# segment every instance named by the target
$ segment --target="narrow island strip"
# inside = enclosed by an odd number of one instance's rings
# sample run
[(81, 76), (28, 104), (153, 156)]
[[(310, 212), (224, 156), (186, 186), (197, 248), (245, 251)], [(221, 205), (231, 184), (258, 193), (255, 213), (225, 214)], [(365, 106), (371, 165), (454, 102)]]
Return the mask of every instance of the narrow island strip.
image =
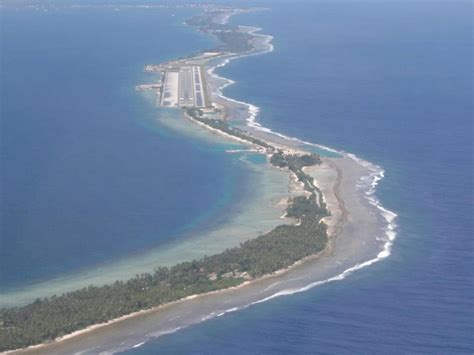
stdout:
[(200, 53), (191, 57), (159, 65), (147, 65), (145, 71), (162, 73), (159, 83), (139, 85), (136, 90), (156, 90), (158, 106), (182, 109), (185, 118), (209, 130), (245, 144), (266, 155), (271, 165), (286, 171), (303, 186), (303, 194), (289, 198), (285, 217), (292, 219), (294, 223), (280, 225), (270, 231), (216, 255), (206, 256), (202, 259), (184, 262), (171, 267), (159, 267), (152, 272), (139, 275), (127, 281), (117, 281), (111, 285), (89, 287), (59, 295), (37, 300), (25, 306), (0, 309), (0, 351), (48, 346), (48, 343), (58, 342), (97, 328), (179, 301), (222, 290), (245, 285), (264, 277), (284, 271), (306, 258), (316, 256), (328, 248), (329, 234), (324, 219), (331, 215), (322, 193), (315, 183), (313, 177), (305, 172), (305, 168), (314, 167), (322, 163), (321, 157), (317, 154), (292, 148), (266, 138), (258, 137), (250, 132), (232, 125), (231, 107), (223, 101), (213, 103), (207, 76), (208, 62), (259, 53), (256, 45), (261, 39), (252, 29), (227, 24), (229, 16), (256, 9), (243, 10), (234, 8), (212, 7), (205, 9), (205, 14), (186, 21), (190, 25), (197, 26), (199, 30), (217, 37), (222, 45), (210, 52)]

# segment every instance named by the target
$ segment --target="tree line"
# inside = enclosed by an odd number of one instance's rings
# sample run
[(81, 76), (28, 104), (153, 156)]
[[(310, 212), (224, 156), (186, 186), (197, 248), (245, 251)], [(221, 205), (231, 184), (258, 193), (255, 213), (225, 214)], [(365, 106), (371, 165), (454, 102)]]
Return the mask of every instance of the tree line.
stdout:
[[(44, 298), (22, 307), (6, 308), (0, 310), (0, 351), (20, 348), (48, 341), (94, 324), (103, 323), (118, 317), (180, 299), (190, 295), (223, 289), (240, 284), (247, 279), (251, 279), (280, 270), (307, 256), (323, 250), (327, 242), (326, 226), (320, 219), (329, 214), (325, 206), (317, 204), (314, 189), (310, 196), (300, 196), (290, 199), (287, 209), (287, 215), (297, 220), (298, 224), (278, 226), (269, 232), (215, 255), (207, 256), (200, 260), (195, 260), (178, 264), (172, 267), (161, 267), (150, 273), (141, 274), (127, 281), (117, 281), (113, 284), (102, 286), (91, 286), (61, 295)], [(313, 156), (303, 156), (298, 159), (278, 152), (273, 155), (271, 160), (279, 166), (292, 167), (301, 173), (302, 166), (319, 161)]]

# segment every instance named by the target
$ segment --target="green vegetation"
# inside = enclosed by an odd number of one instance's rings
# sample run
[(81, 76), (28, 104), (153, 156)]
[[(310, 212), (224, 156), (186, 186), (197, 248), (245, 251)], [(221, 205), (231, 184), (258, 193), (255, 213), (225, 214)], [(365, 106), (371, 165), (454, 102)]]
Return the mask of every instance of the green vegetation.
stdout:
[[(210, 119), (203, 117), (203, 110), (195, 108), (186, 108), (185, 111), (189, 116), (213, 128), (260, 146), (273, 153), (270, 159), (271, 164), (280, 168), (288, 168), (297, 178), (304, 185), (304, 189), (310, 193), (310, 197), (302, 196), (298, 196), (292, 199), (287, 209), (287, 216), (299, 220), (303, 223), (309, 221), (318, 221), (323, 217), (329, 215), (322, 193), (314, 183), (314, 179), (303, 171), (304, 167), (322, 164), (321, 157), (315, 153), (301, 155), (295, 154), (286, 154), (265, 142), (247, 133), (232, 126), (223, 120), (217, 119)], [(277, 231), (285, 230), (287, 234), (295, 233), (294, 226), (280, 226), (270, 233)], [(304, 231), (311, 233), (308, 229)]]
[(272, 155), (271, 160), (272, 164), (281, 168), (285, 168), (286, 167), (296, 175), (299, 181), (303, 183), (306, 191), (313, 193), (317, 189), (314, 184), (313, 178), (307, 174), (303, 172), (302, 168), (313, 165), (320, 164), (321, 162), (320, 156), (314, 153), (305, 155), (285, 155), (280, 151)]
[[(326, 225), (320, 220), (329, 214), (320, 192), (313, 182), (313, 178), (304, 172), (302, 168), (322, 163), (320, 158), (317, 154), (295, 155), (286, 154), (251, 134), (230, 125), (224, 120), (205, 118), (201, 110), (189, 108), (185, 111), (189, 116), (208, 126), (264, 148), (272, 154), (270, 162), (277, 167), (290, 170), (304, 186), (305, 190), (309, 192), (308, 196), (298, 196), (290, 199), (286, 211), (288, 217), (295, 219), (298, 223), (291, 225), (280, 225), (269, 232), (218, 254), (191, 261), (178, 264), (172, 267), (160, 267), (152, 273), (144, 273), (126, 281), (117, 281), (113, 284), (98, 287), (92, 286), (60, 295), (37, 300), (26, 306), (0, 309), (0, 351), (20, 348), (48, 341), (94, 324), (104, 323), (113, 319), (142, 310), (148, 309), (192, 295), (223, 289), (241, 284), (246, 280), (275, 272), (291, 265), (307, 256), (313, 255), (324, 249), (327, 243)], [(251, 36), (241, 32), (234, 26), (215, 23), (213, 19), (216, 13), (207, 13), (187, 21), (191, 25), (198, 26), (200, 31), (212, 33), (225, 44), (216, 50), (240, 52), (251, 49)]]
[(186, 24), (197, 27), (199, 31), (213, 35), (223, 43), (212, 51), (217, 51), (239, 53), (251, 50), (252, 48), (251, 41), (252, 35), (244, 32), (240, 32), (238, 26), (227, 24), (222, 24), (214, 22), (214, 18), (223, 12), (221, 11), (209, 11), (202, 15), (194, 17), (186, 21)]
[(203, 117), (203, 113), (201, 109), (193, 108), (185, 108), (185, 112), (192, 118), (201, 122), (213, 128), (236, 137), (247, 141), (253, 144), (255, 144), (268, 149), (274, 150), (274, 147), (273, 147), (264, 141), (255, 137), (250, 134), (228, 124), (225, 120), (217, 119), (211, 119)]
[(293, 171), (299, 170), (304, 167), (314, 165), (322, 163), (319, 155), (315, 154), (316, 153), (301, 156), (297, 155), (285, 155), (280, 151), (273, 155), (271, 159), (271, 163), (276, 166), (283, 167), (287, 167)]
[[(170, 268), (164, 267), (156, 269), (154, 273), (145, 273), (125, 282), (117, 281), (113, 284), (99, 287), (93, 286), (61, 295), (37, 300), (33, 303), (25, 306), (0, 310), (0, 351), (19, 348), (52, 340), (58, 337), (94, 324), (102, 323), (141, 310), (147, 309), (191, 295), (222, 289), (241, 284), (247, 278), (253, 278), (268, 274), (289, 266), (305, 257), (323, 250), (327, 242), (326, 224), (321, 223), (321, 218), (328, 215), (326, 206), (316, 202), (314, 189), (309, 196), (300, 196), (290, 199), (286, 214), (299, 222), (294, 225), (282, 225), (265, 234), (219, 254), (188, 262), (181, 263)], [(278, 151), (270, 158), (275, 165), (290, 168), (309, 182), (311, 178), (302, 172), (302, 167), (319, 163), (319, 157), (312, 155), (301, 156), (285, 155)], [(224, 124), (222, 127), (232, 134), (246, 135)]]
[(323, 196), (321, 192), (318, 187), (314, 183), (314, 179), (309, 175), (305, 173), (302, 169), (307, 166), (313, 166), (311, 165), (321, 164), (321, 160), (320, 156), (314, 153), (305, 155), (284, 155), (282, 151), (277, 151), (277, 153), (273, 154), (271, 158), (271, 162), (272, 164), (281, 168), (287, 168), (294, 173), (298, 180), (298, 181), (302, 182), (306, 191), (310, 192), (312, 196), (316, 199), (316, 191), (318, 195), (318, 204), (326, 209), (326, 205), (324, 201)]

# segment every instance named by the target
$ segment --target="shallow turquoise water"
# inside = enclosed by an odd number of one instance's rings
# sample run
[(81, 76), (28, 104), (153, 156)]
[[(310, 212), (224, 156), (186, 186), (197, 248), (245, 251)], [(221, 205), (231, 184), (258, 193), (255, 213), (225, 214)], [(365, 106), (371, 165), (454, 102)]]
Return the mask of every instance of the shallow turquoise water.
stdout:
[(352, 152), (383, 167), (386, 172), (377, 193), (385, 207), (398, 213), (397, 238), (390, 257), (339, 282), (324, 285), (303, 293), (279, 298), (190, 327), (135, 349), (129, 353), (203, 354), (216, 353), (236, 354), (339, 353), (379, 354), (388, 353), (472, 354), (474, 329), (473, 246), (472, 84), (472, 3), (468, 1), (443, 2), (439, 1), (351, 1), (285, 2), (259, 3), (271, 7), (270, 11), (232, 18), (232, 22), (261, 27), (274, 37), (275, 51), (270, 54), (233, 61), (218, 73), (238, 82), (225, 91), (229, 96), (261, 107), (260, 124), (287, 135)]
[[(473, 353), (474, 347), (472, 265), (472, 99), (471, 6), (469, 2), (406, 1), (388, 2), (319, 1), (264, 3), (271, 11), (236, 17), (233, 22), (260, 26), (275, 37), (274, 53), (233, 62), (219, 72), (239, 82), (226, 90), (227, 95), (261, 106), (260, 122), (278, 132), (352, 152), (384, 167), (387, 175), (377, 189), (384, 206), (398, 213), (398, 234), (391, 257), (346, 279), (289, 297), (278, 298), (165, 336), (130, 352), (147, 354), (222, 353)], [(105, 9), (54, 13), (18, 12), (5, 17), (5, 32), (15, 40), (5, 42), (4, 61), (6, 89), (2, 94), (2, 159), (3, 163), (2, 254), (2, 285), (12, 285), (49, 277), (129, 253), (131, 249), (139, 252), (187, 228), (206, 227), (220, 210), (237, 200), (243, 172), (239, 154), (226, 154), (225, 149), (240, 149), (238, 145), (217, 146), (211, 142), (191, 140), (155, 122), (155, 112), (132, 87), (149, 78), (139, 73), (144, 64), (182, 56), (209, 44), (208, 40), (179, 25), (191, 12), (130, 10), (117, 13)], [(42, 89), (53, 80), (60, 84), (47, 92)], [(149, 35), (159, 32), (174, 33), (175, 38)], [(71, 75), (72, 62), (82, 74)], [(188, 39), (186, 48), (174, 38)]]
[(265, 164), (267, 163), (267, 159), (266, 155), (262, 154), (250, 154), (246, 153), (244, 158), (246, 161), (250, 161), (251, 163), (258, 164), (258, 165)]
[[(3, 41), (2, 46), (3, 73), (2, 84), (2, 200), (1, 261), (0, 288), (9, 289), (83, 270), (127, 256), (139, 254), (169, 241), (198, 227), (202, 228), (222, 217), (230, 205), (242, 198), (239, 184), (247, 180), (238, 158), (224, 152), (235, 145), (220, 145), (190, 137), (186, 138), (156, 121), (159, 115), (171, 115), (171, 119), (181, 119), (178, 112), (158, 111), (147, 97), (134, 90), (135, 85), (152, 81), (153, 76), (142, 72), (144, 64), (161, 62), (213, 45), (213, 41), (181, 23), (196, 11), (167, 9), (154, 10), (132, 9), (117, 12), (109, 8), (81, 9), (62, 9), (46, 12), (23, 8), (18, 10), (7, 8), (2, 10)], [(177, 39), (188, 42), (184, 48)]]

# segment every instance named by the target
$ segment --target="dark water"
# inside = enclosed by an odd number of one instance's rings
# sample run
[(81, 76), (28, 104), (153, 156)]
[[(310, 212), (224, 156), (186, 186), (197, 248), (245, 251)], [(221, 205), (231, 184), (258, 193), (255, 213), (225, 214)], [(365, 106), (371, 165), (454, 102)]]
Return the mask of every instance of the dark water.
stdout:
[(245, 181), (242, 171), (229, 156), (210, 144), (182, 137), (154, 123), (158, 111), (141, 95), (133, 90), (136, 85), (152, 79), (141, 71), (146, 63), (157, 63), (212, 46), (212, 40), (183, 25), (183, 20), (195, 13), (190, 10), (161, 9), (157, 10), (131, 9), (116, 12), (111, 9), (66, 9), (44, 12), (31, 9), (3, 9), (2, 14), (2, 181), (0, 287), (20, 286), (93, 266), (100, 263), (149, 249), (191, 228), (211, 222), (236, 196), (237, 181)]
[(386, 176), (377, 190), (384, 206), (398, 213), (398, 235), (390, 257), (339, 282), (328, 284), (303, 293), (281, 298), (190, 327), (133, 350), (137, 354), (162, 353), (166, 354), (319, 353), (474, 353), (473, 223), (472, 104), (472, 3), (468, 1), (319, 1), (266, 3), (272, 11), (233, 18), (233, 22), (264, 27), (264, 32), (274, 35), (275, 51), (271, 54), (234, 61), (218, 73), (236, 80), (238, 84), (226, 90), (227, 95), (261, 106), (260, 123), (277, 131), (306, 140), (350, 151), (385, 168)]
[[(271, 54), (234, 61), (219, 72), (239, 82), (225, 93), (261, 107), (260, 122), (278, 132), (352, 152), (385, 168), (387, 175), (377, 189), (384, 206), (398, 213), (398, 235), (390, 257), (343, 280), (287, 297), (279, 298), (193, 326), (131, 351), (138, 353), (423, 353), (474, 353), (472, 205), (472, 4), (467, 1), (339, 1), (263, 3), (273, 10), (234, 18), (234, 22), (262, 27), (274, 37), (275, 51)], [(97, 9), (39, 12), (32, 10), (2, 12), (2, 210), (0, 286), (11, 287), (63, 274), (156, 246), (186, 229), (210, 223), (224, 207), (236, 200), (243, 172), (228, 155), (206, 143), (185, 139), (152, 122), (156, 113), (145, 99), (133, 91), (133, 86), (149, 79), (140, 72), (143, 65), (185, 55), (212, 44), (210, 40), (179, 24), (193, 13), (188, 10), (128, 10)]]

